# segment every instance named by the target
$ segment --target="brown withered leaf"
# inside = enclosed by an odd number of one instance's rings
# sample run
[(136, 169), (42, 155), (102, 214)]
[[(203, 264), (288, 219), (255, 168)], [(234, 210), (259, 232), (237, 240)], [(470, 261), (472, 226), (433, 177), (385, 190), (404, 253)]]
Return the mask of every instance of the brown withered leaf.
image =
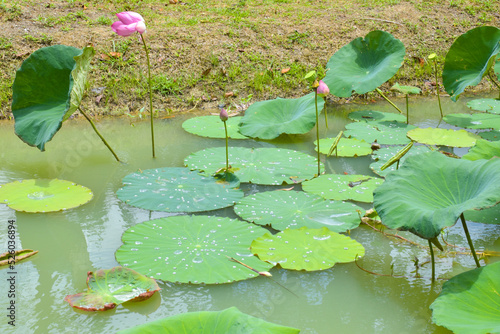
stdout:
[(227, 92), (223, 95), (226, 97), (230, 97), (234, 96), (234, 94), (231, 90), (230, 92)]
[(283, 68), (281, 71), (282, 74), (284, 74), (290, 71), (290, 68)]
[(0, 254), (0, 267), (3, 266), (16, 263), (22, 260), (32, 256), (38, 253), (38, 251), (36, 251), (29, 249), (24, 249), (22, 250), (16, 250), (13, 255), (8, 252), (7, 252)]
[(210, 73), (211, 69), (212, 68), (208, 68), (202, 72), (202, 76), (205, 77)]

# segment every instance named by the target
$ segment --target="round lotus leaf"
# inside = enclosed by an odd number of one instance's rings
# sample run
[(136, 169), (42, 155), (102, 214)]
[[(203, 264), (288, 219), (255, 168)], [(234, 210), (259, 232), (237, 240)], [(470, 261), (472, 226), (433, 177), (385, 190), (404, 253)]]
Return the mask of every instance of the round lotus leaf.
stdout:
[(500, 157), (500, 141), (492, 142), (482, 139), (478, 139), (475, 145), (470, 149), (468, 153), (461, 157), (468, 160), (490, 159), (494, 157)]
[(73, 307), (87, 311), (103, 311), (111, 309), (122, 303), (133, 300), (140, 301), (150, 298), (155, 292), (161, 290), (155, 280), (140, 274), (133, 270), (122, 267), (115, 267), (108, 270), (99, 269), (94, 273), (90, 271), (87, 274), (87, 283), (88, 291), (72, 295), (67, 295), (64, 300), (68, 302)]
[(373, 202), (373, 190), (383, 183), (383, 179), (375, 177), (363, 175), (345, 175), (323, 174), (316, 178), (309, 181), (303, 182), (302, 187), (304, 191), (316, 194), (324, 198), (334, 200), (351, 200), (369, 203)]
[(467, 86), (473, 86), (477, 85), (493, 66), (496, 56), (500, 51), (500, 29), (489, 26), (482, 26), (470, 30), (457, 38), (451, 46), (446, 56), (442, 76), (444, 88), (452, 100), (456, 101), (460, 94), (464, 91)]
[[(376, 161), (370, 164), (370, 168), (378, 175), (385, 177), (389, 172), (397, 170), (397, 164), (393, 164), (381, 171), (381, 167), (386, 163), (402, 149), (405, 147), (398, 145), (399, 146), (384, 147), (378, 150), (374, 151), (373, 157)], [(400, 167), (403, 165), (407, 157), (410, 156), (428, 152), (432, 151), (427, 146), (421, 145), (413, 145), (411, 149), (400, 159), (399, 166)]]
[(482, 132), (480, 132), (479, 135), (480, 136), (485, 139), (491, 141), (499, 141), (500, 139), (500, 131), (496, 130), (492, 130), (494, 131)]
[(243, 198), (234, 208), (237, 215), (246, 220), (261, 225), (268, 225), (277, 230), (283, 230), (287, 228), (307, 227), (312, 228), (326, 227), (332, 231), (337, 232), (343, 232), (358, 227), (360, 223), (360, 219), (357, 210), (363, 211), (361, 208), (353, 204), (340, 201), (333, 201), (327, 200), (317, 195), (294, 191), (270, 191), (268, 192), (257, 193)]
[(491, 114), (487, 113), (477, 113), (473, 114), (449, 114), (443, 117), (443, 120), (449, 124), (464, 128), (475, 129), (491, 129), (500, 130), (500, 115)]
[[(254, 149), (242, 147), (229, 147), (229, 162), (235, 174), (241, 182), (246, 183), (250, 182), (256, 184), (275, 185), (299, 183), (305, 180), (313, 178), (317, 171), (317, 159), (307, 154), (293, 150), (273, 148), (258, 148)], [(192, 154), (185, 159), (185, 163), (189, 168), (201, 170), (208, 174), (213, 174), (218, 170), (226, 167), (226, 154), (225, 147), (211, 148), (199, 151)]]
[(463, 129), (459, 130), (436, 128), (417, 128), (407, 132), (408, 137), (417, 142), (429, 145), (438, 145), (454, 147), (469, 147), (473, 146), (480, 137)]
[(480, 210), (469, 210), (464, 212), (464, 216), (466, 220), (486, 224), (500, 224), (500, 204), (495, 205), (495, 206)]
[[(371, 145), (363, 140), (361, 140), (354, 138), (341, 138), (337, 145), (336, 150), (330, 156), (349, 157), (357, 157), (364, 156), (368, 155), (372, 153)], [(324, 154), (328, 154), (332, 145), (335, 142), (336, 138), (325, 138), (320, 140), (320, 153)], [(317, 152), (317, 141), (314, 141), (315, 146), (316, 145), (315, 149)]]
[[(284, 133), (291, 134), (304, 134), (310, 131), (316, 125), (316, 111), (314, 94), (312, 93), (297, 99), (285, 99), (279, 98), (272, 100), (262, 101), (254, 103), (245, 111), (245, 115), (241, 121), (240, 127), (240, 131), (243, 135), (254, 138), (267, 139), (273, 139)], [(321, 97), (317, 100), (319, 112), (323, 109), (324, 101)]]
[(500, 100), (498, 99), (488, 98), (484, 98), (482, 99), (478, 99), (472, 100), (467, 103), (467, 107), (468, 107), (474, 110), (492, 113), (493, 114), (500, 114)]
[(377, 30), (369, 32), (364, 38), (360, 37), (355, 39), (340, 49), (331, 57), (326, 66), (328, 70), (323, 80), (328, 86), (332, 94), (339, 97), (350, 97), (353, 91), (359, 94), (363, 94), (373, 90), (394, 76), (403, 63), (405, 54), (405, 48), (402, 42), (387, 32)]
[(388, 174), (384, 183), (374, 191), (374, 206), (384, 225), (394, 229), (407, 230), (425, 239), (433, 239), (439, 235), (442, 228), (454, 225), (461, 213), (468, 210), (486, 208), (494, 205), (500, 201), (500, 159), (469, 161), (469, 160), (449, 158), (438, 152), (432, 152), (408, 157), (398, 171)]
[(349, 119), (357, 121), (393, 121), (405, 123), (407, 118), (403, 115), (398, 113), (393, 113), (385, 112), (370, 110), (358, 110), (348, 114)]
[(0, 185), (0, 201), (6, 204), (11, 208), (17, 211), (36, 213), (37, 212), (50, 212), (61, 211), (77, 207), (86, 203), (92, 199), (93, 195), (90, 189), (66, 180), (50, 179), (28, 179)]
[[(214, 116), (203, 116), (191, 118), (183, 122), (182, 126), (184, 130), (190, 133), (204, 137), (215, 138), (226, 138), (225, 131), (224, 122), (222, 122), (219, 116)], [(244, 139), (249, 138), (239, 133), (239, 124), (242, 118), (243, 117), (237, 116), (239, 117), (230, 117), (226, 122), (228, 137), (232, 139)]]
[(93, 48), (89, 47), (81, 49), (63, 45), (55, 45), (36, 50), (23, 63), (17, 72), (13, 85), (12, 110), (15, 120), (15, 132), (21, 139), (29, 145), (38, 147), (41, 151), (45, 151), (45, 144), (52, 139), (55, 134), (61, 127), (64, 120), (68, 119), (78, 107), (83, 96), (87, 81), (87, 75), (90, 69), (90, 61), (95, 52)]
[(353, 262), (358, 257), (364, 256), (364, 247), (356, 241), (344, 235), (333, 232), (325, 227), (318, 229), (310, 229), (306, 227), (298, 229), (287, 229), (274, 235), (268, 233), (254, 240), (251, 245), (251, 251), (258, 256), (261, 260), (269, 262), (275, 265), (279, 264), (283, 269), (313, 271), (327, 269), (333, 267), (337, 263), (342, 263)]
[(408, 95), (411, 94), (419, 94), (421, 93), (421, 89), (417, 87), (411, 86), (402, 86), (397, 83), (390, 88), (392, 91), (396, 91), (400, 93)]
[(199, 333), (214, 334), (243, 334), (248, 333), (271, 334), (297, 334), (301, 330), (271, 323), (255, 317), (242, 313), (235, 306), (221, 311), (210, 311), (190, 312), (176, 315), (145, 323), (135, 327), (117, 332), (120, 334), (151, 334), (155, 333), (170, 334), (195, 334)]
[(496, 262), (483, 267), (474, 269), (463, 273), (453, 277), (448, 281), (444, 283), (441, 293), (431, 305), (432, 312), (432, 320), (437, 324), (447, 328), (458, 334), (500, 333), (500, 262)]
[(238, 189), (231, 188), (231, 186), (219, 181), (215, 178), (201, 175), (195, 171), (180, 167), (167, 167), (163, 168), (151, 169), (127, 175), (122, 181), (124, 186), (117, 191), (117, 197), (128, 204), (137, 207), (148, 210), (156, 211), (177, 212), (197, 212), (213, 210), (231, 206), (243, 197), (243, 192)]
[(230, 218), (211, 216), (174, 216), (144, 222), (131, 227), (122, 236), (123, 244), (116, 252), (116, 260), (124, 266), (156, 279), (175, 282), (199, 284), (203, 283), (210, 284), (226, 283), (243, 280), (258, 276), (259, 274), (238, 263), (231, 260), (233, 258), (261, 272), (267, 271), (273, 266), (260, 260), (250, 252), (249, 247), (253, 240), (264, 234), (267, 230), (258, 226)]
[(382, 121), (380, 122), (358, 122), (350, 123), (345, 126), (347, 130), (344, 133), (345, 136), (361, 139), (369, 143), (373, 143), (376, 139), (378, 143), (384, 145), (408, 144), (410, 141), (406, 135), (409, 130), (416, 128), (415, 126), (397, 122), (390, 122)]

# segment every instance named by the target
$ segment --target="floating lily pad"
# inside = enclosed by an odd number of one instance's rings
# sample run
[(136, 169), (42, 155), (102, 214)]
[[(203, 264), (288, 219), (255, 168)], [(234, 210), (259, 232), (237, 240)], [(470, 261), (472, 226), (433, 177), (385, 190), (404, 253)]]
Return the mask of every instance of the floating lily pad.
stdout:
[[(363, 140), (361, 140), (354, 138), (341, 138), (338, 144), (336, 150), (338, 151), (332, 153), (332, 156), (347, 157), (355, 157), (364, 156), (368, 155), (372, 153), (371, 145)], [(320, 140), (320, 153), (324, 154), (328, 154), (330, 149), (334, 142), (336, 138), (325, 138)], [(315, 146), (316, 145), (315, 149), (317, 152), (317, 141), (314, 141)]]
[(480, 137), (463, 129), (459, 130), (436, 128), (417, 128), (407, 132), (408, 137), (417, 142), (430, 145), (438, 145), (454, 147), (469, 147), (473, 146)]
[(359, 121), (393, 121), (405, 123), (407, 118), (403, 115), (398, 113), (392, 113), (370, 110), (359, 110), (349, 113), (348, 117), (352, 120)]
[(448, 281), (444, 283), (443, 288), (440, 294), (430, 306), (433, 312), (432, 318), (435, 323), (451, 330), (455, 333), (459, 334), (500, 333), (500, 261), (486, 266), (468, 271), (453, 277)]
[(390, 88), (392, 91), (396, 91), (403, 94), (419, 94), (421, 93), (421, 89), (417, 87), (411, 86), (402, 86), (397, 83)]
[(327, 269), (332, 267), (337, 263), (343, 263), (352, 262), (358, 257), (364, 256), (364, 247), (356, 241), (346, 236), (331, 231), (325, 227), (318, 229), (310, 229), (306, 227), (298, 229), (287, 229), (274, 235), (268, 233), (254, 240), (251, 245), (251, 251), (258, 256), (261, 260), (269, 262), (275, 265), (278, 264), (284, 269), (314, 271)]
[(62, 122), (70, 117), (77, 109), (83, 96), (87, 80), (87, 75), (90, 69), (90, 61), (95, 52), (93, 48), (87, 47), (80, 49), (63, 45), (55, 45), (36, 50), (23, 63), (17, 72), (13, 85), (12, 112), (15, 119), (15, 132), (21, 139), (29, 145), (38, 147), (41, 151), (45, 151), (45, 144), (52, 139), (55, 134), (62, 126)]
[(402, 42), (389, 33), (384, 31), (376, 30), (368, 33), (364, 38), (360, 37), (355, 39), (340, 49), (331, 57), (326, 66), (328, 70), (323, 80), (328, 86), (332, 94), (339, 97), (350, 97), (353, 91), (359, 94), (363, 94), (373, 90), (394, 76), (403, 63), (405, 54), (405, 48)]
[(150, 298), (155, 292), (161, 290), (155, 280), (140, 274), (133, 270), (117, 266), (108, 270), (99, 270), (94, 273), (90, 271), (87, 274), (87, 283), (88, 291), (72, 295), (67, 295), (64, 300), (68, 302), (73, 307), (87, 311), (103, 311), (115, 308), (119, 304), (129, 301), (141, 301)]
[(500, 202), (500, 159), (470, 161), (462, 159), (449, 158), (438, 152), (430, 152), (408, 157), (402, 167), (396, 172), (388, 174), (385, 182), (374, 191), (374, 206), (384, 225), (394, 229), (407, 230), (425, 239), (433, 239), (439, 235), (442, 228), (454, 225), (461, 213), (467, 210), (486, 208)]
[[(279, 185), (284, 184), (299, 183), (304, 180), (313, 178), (317, 171), (317, 159), (304, 153), (292, 150), (272, 148), (259, 148), (253, 149), (241, 147), (231, 147), (229, 150), (229, 162), (232, 167), (235, 174), (243, 183), (248, 182), (256, 184)], [(225, 147), (218, 148), (211, 148), (199, 151), (192, 154), (185, 159), (185, 163), (189, 168), (201, 170), (208, 174), (214, 174), (218, 169), (226, 167), (226, 154)]]
[[(184, 130), (190, 133), (204, 137), (215, 138), (225, 138), (225, 131), (224, 124), (221, 120), (219, 116), (211, 116), (203, 116), (191, 118), (183, 122), (182, 126)], [(243, 117), (238, 116), (236, 117), (230, 117), (226, 122), (228, 134), (228, 137), (234, 139), (246, 139), (249, 138), (239, 133), (239, 124), (242, 118)]]
[(369, 203), (373, 201), (373, 190), (380, 185), (383, 181), (382, 179), (375, 177), (363, 175), (343, 175), (325, 174), (309, 181), (303, 182), (302, 186), (304, 191), (316, 194), (326, 199), (339, 200), (351, 200)]
[(17, 263), (38, 253), (38, 251), (35, 251), (31, 249), (24, 249), (20, 250), (15, 250), (13, 255), (9, 252), (7, 252), (0, 254), (0, 267), (2, 266), (13, 265)]
[(93, 196), (91, 190), (83, 186), (68, 181), (55, 179), (28, 179), (0, 185), (0, 201), (6, 204), (11, 208), (17, 211), (36, 213), (37, 212), (48, 212), (61, 211), (77, 207), (90, 201)]
[(492, 130), (494, 131), (482, 132), (480, 132), (479, 135), (480, 136), (485, 139), (491, 141), (499, 141), (500, 139), (500, 131), (496, 130)]
[(474, 147), (471, 148), (468, 153), (463, 156), (464, 159), (470, 160), (474, 160), (485, 159), (487, 160), (494, 157), (500, 157), (500, 141), (492, 142), (482, 139), (478, 139)]
[(151, 169), (127, 175), (122, 181), (124, 186), (117, 191), (118, 198), (130, 205), (148, 210), (172, 212), (197, 212), (213, 210), (231, 206), (243, 197), (243, 192), (238, 189), (230, 188), (232, 186), (219, 181), (213, 177), (204, 176), (195, 171), (179, 167), (168, 167), (164, 168)]
[(271, 323), (255, 317), (242, 313), (235, 306), (221, 311), (211, 311), (191, 312), (177, 315), (149, 322), (129, 329), (124, 330), (117, 332), (120, 334), (153, 334), (157, 333), (170, 334), (196, 334), (200, 333), (213, 334), (228, 334), (232, 333), (239, 334), (251, 333), (268, 334), (297, 334), (301, 330)]
[(464, 216), (466, 220), (486, 224), (500, 224), (500, 204), (495, 205), (495, 206), (480, 210), (469, 210), (464, 212)]
[(467, 86), (473, 86), (477, 85), (493, 66), (496, 56), (500, 51), (500, 29), (489, 26), (482, 26), (470, 30), (457, 38), (451, 46), (446, 56), (442, 76), (444, 88), (452, 100), (456, 101), (460, 94), (464, 91)]
[[(291, 134), (303, 134), (308, 132), (313, 128), (316, 123), (316, 114), (314, 94), (309, 94), (297, 99), (285, 99), (279, 98), (272, 100), (258, 102), (254, 103), (245, 111), (245, 115), (241, 121), (240, 127), (240, 131), (243, 135), (254, 138), (267, 139), (273, 139), (284, 133)], [(318, 110), (322, 111), (324, 104), (324, 100), (320, 98), (318, 101)]]
[(467, 107), (468, 107), (474, 110), (492, 113), (493, 114), (500, 114), (500, 99), (484, 98), (482, 99), (478, 99), (472, 100), (467, 103)]
[(259, 274), (229, 259), (231, 257), (261, 272), (267, 271), (273, 266), (261, 261), (250, 253), (249, 246), (254, 239), (264, 234), (266, 230), (258, 226), (230, 218), (211, 216), (173, 216), (144, 222), (131, 227), (122, 235), (123, 245), (116, 251), (116, 259), (122, 265), (154, 278), (167, 281), (199, 284), (203, 283), (210, 284), (226, 283), (243, 280), (258, 276)]
[(415, 126), (397, 122), (389, 122), (383, 121), (381, 122), (358, 122), (350, 123), (345, 126), (347, 130), (344, 133), (345, 136), (361, 139), (369, 143), (373, 143), (376, 139), (378, 143), (384, 145), (408, 144), (411, 140), (407, 138), (406, 133), (410, 130), (416, 128)]
[(261, 225), (270, 225), (277, 230), (283, 230), (287, 228), (294, 228), (306, 226), (310, 228), (315, 228), (326, 227), (332, 231), (337, 232), (343, 232), (358, 227), (360, 223), (359, 215), (356, 210), (362, 210), (361, 208), (351, 203), (327, 200), (317, 195), (294, 191), (271, 191), (253, 194), (244, 198), (233, 208), (237, 215), (246, 220)]
[[(393, 146), (391, 147), (384, 147), (374, 152), (373, 157), (376, 161), (370, 164), (370, 168), (374, 171), (373, 172), (383, 177), (385, 177), (388, 173), (397, 169), (397, 164), (392, 165), (381, 171), (381, 167), (387, 162), (405, 146)], [(432, 151), (427, 146), (419, 145), (413, 145), (411, 149), (400, 159), (399, 166), (400, 167), (403, 165), (407, 157), (410, 156), (428, 152)]]
[(464, 128), (475, 129), (491, 129), (500, 130), (500, 115), (491, 114), (487, 113), (477, 113), (473, 114), (449, 114), (443, 117), (443, 120), (449, 124)]

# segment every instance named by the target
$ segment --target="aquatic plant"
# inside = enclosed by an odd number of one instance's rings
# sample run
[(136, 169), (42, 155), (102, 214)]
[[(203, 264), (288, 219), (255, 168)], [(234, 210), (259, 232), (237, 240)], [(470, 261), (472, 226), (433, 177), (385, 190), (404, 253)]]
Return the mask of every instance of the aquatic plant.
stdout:
[(411, 86), (402, 86), (397, 83), (391, 87), (391, 91), (396, 91), (405, 94), (406, 106), (406, 121), (407, 125), (409, 122), (409, 95), (412, 94), (419, 94), (421, 93), (421, 89), (417, 87)]
[(143, 35), (146, 31), (146, 27), (145, 22), (142, 16), (135, 12), (129, 11), (121, 12), (116, 14), (119, 20), (113, 23), (111, 27), (114, 32), (121, 36), (129, 36), (137, 32), (141, 41), (142, 41), (144, 47), (148, 69), (148, 86), (149, 90), (150, 122), (151, 132), (152, 150), (152, 155), (155, 159), (154, 125), (154, 120), (152, 96), (151, 79), (151, 68), (149, 56), (149, 52)]
[(436, 93), (438, 100), (438, 104), (440, 111), (441, 118), (443, 118), (443, 114), (441, 102), (440, 97), (440, 88), (438, 78), (437, 58), (437, 54), (433, 53), (428, 56), (428, 59), (432, 61), (434, 66), (433, 67), (435, 77), (436, 87)]
[(242, 135), (239, 131), (239, 125), (241, 122), (242, 116), (231, 116), (222, 126), (220, 116), (211, 115), (207, 116), (192, 117), (182, 123), (182, 128), (189, 133), (204, 137), (213, 138), (226, 138), (226, 128), (228, 138), (233, 139), (248, 139), (249, 137)]

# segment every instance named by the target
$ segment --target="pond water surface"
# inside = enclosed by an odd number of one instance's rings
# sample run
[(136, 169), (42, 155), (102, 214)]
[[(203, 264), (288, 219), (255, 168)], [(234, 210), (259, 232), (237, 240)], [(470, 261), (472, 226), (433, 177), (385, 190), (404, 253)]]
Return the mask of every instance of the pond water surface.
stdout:
[[(296, 296), (264, 277), (224, 285), (194, 285), (159, 282), (162, 290), (146, 302), (121, 304), (114, 310), (93, 313), (76, 310), (63, 300), (66, 295), (85, 291), (86, 272), (118, 266), (114, 253), (121, 246), (121, 235), (127, 228), (147, 220), (172, 215), (134, 208), (118, 200), (115, 193), (121, 186), (122, 177), (139, 169), (183, 166), (183, 159), (191, 153), (209, 147), (224, 146), (224, 139), (208, 139), (189, 134), (181, 128), (181, 123), (195, 113), (155, 121), (157, 158), (152, 160), (148, 120), (131, 125), (129, 119), (102, 120), (97, 123), (103, 134), (126, 164), (117, 163), (85, 120), (68, 120), (42, 153), (38, 149), (27, 146), (13, 132), (13, 122), (0, 122), (0, 184), (22, 179), (43, 178), (64, 179), (89, 187), (95, 196), (88, 204), (64, 212), (41, 214), (18, 213), (4, 205), (0, 205), (0, 253), (7, 249), (7, 220), (16, 219), (16, 249), (27, 248), (39, 250), (37, 255), (16, 265), (16, 328), (7, 324), (7, 269), (0, 269), (0, 333), (111, 333), (153, 320), (186, 312), (201, 311), (216, 311), (235, 306), (242, 312), (276, 323), (301, 329), (303, 333), (450, 333), (446, 329), (432, 324), (430, 306), (441, 290), (443, 279), (431, 284), (429, 250), (387, 237), (364, 226), (351, 231), (350, 236), (365, 246), (366, 254), (358, 264), (373, 272), (404, 277), (377, 276), (361, 270), (353, 263), (336, 265), (331, 269), (315, 272), (299, 272), (272, 268), (273, 278), (294, 292)], [(284, 136), (272, 141), (230, 140), (230, 146), (263, 147), (280, 147), (298, 150), (314, 155), (315, 130), (305, 135)], [(320, 117), (320, 137), (334, 137), (348, 121), (347, 114), (352, 110), (365, 109), (393, 112), (384, 104), (328, 106), (330, 130), (325, 130), (324, 117)], [(447, 278), (475, 267), (471, 256), (437, 251), (436, 275), (441, 278)], [(411, 123), (423, 127), (438, 125), (439, 110), (435, 100), (420, 98), (412, 101)], [(477, 249), (500, 250), (500, 226), (468, 223)], [(326, 159), (327, 173), (373, 174), (368, 166), (372, 158), (331, 158)], [(460, 224), (447, 230), (447, 240), (461, 247), (467, 247)], [(463, 98), (458, 104), (444, 100), (445, 113), (468, 112)], [(287, 186), (268, 186), (242, 185), (246, 195), (264, 190), (279, 189)], [(236, 218), (232, 208), (206, 213)], [(423, 245), (428, 243), (405, 232), (398, 233)], [(424, 278), (416, 278), (415, 258), (419, 260), (418, 275)], [(404, 100), (398, 100), (399, 107), (404, 107)], [(462, 154), (468, 150), (461, 149), (454, 152)], [(441, 127), (453, 128), (443, 123)]]

